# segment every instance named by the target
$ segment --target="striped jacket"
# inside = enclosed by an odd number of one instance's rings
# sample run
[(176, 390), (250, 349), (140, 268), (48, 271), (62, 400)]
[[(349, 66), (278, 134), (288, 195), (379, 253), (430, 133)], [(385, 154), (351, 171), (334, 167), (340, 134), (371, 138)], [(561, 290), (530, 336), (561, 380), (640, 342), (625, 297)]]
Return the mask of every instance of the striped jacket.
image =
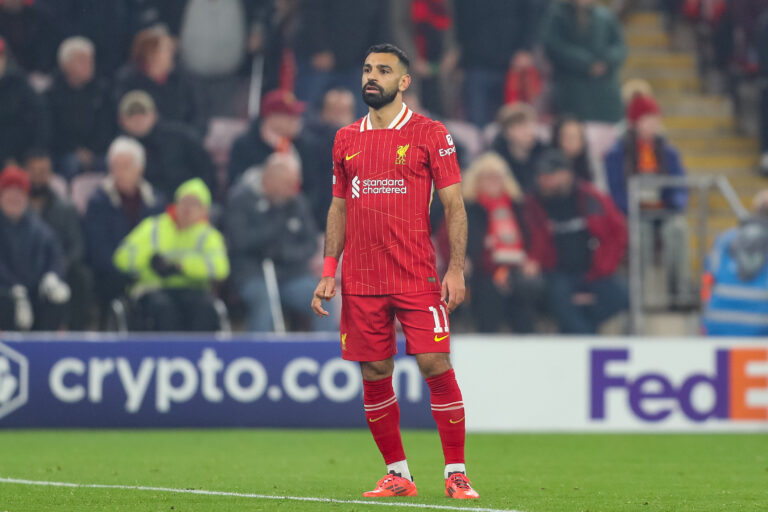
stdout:
[(738, 266), (732, 254), (731, 247), (738, 234), (739, 229), (733, 229), (726, 232), (717, 239), (713, 249), (708, 258), (702, 293), (704, 300), (702, 318), (703, 329), (706, 334), (718, 336), (768, 336), (768, 263), (764, 263), (761, 269), (750, 280), (742, 281), (738, 274)]

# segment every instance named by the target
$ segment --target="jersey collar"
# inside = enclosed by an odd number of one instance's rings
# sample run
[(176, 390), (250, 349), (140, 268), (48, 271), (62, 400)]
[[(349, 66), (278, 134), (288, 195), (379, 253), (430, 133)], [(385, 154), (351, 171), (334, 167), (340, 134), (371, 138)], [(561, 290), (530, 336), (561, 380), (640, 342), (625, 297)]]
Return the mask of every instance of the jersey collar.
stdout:
[[(411, 118), (413, 113), (404, 102), (401, 111), (395, 117), (387, 128), (388, 129), (394, 129), (399, 130), (403, 128)], [(362, 119), (360, 127), (360, 132), (369, 131), (373, 130), (372, 124), (370, 118), (370, 112)]]

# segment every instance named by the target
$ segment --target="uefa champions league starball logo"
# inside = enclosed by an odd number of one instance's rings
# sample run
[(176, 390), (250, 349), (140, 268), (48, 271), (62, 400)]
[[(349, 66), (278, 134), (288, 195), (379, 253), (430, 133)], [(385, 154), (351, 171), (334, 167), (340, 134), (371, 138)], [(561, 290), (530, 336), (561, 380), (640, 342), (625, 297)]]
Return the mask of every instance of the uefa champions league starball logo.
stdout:
[(18, 388), (18, 380), (11, 372), (11, 366), (9, 360), (4, 357), (0, 357), (0, 405), (7, 403), (11, 398)]
[(26, 357), (0, 342), (0, 424), (3, 418), (22, 406), (28, 401), (28, 362)]

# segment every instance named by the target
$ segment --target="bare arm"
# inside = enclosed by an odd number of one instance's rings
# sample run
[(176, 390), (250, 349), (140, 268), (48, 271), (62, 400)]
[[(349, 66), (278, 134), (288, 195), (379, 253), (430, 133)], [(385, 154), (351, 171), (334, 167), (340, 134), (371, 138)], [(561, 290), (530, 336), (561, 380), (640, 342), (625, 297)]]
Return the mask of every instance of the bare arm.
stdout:
[(451, 312), (463, 302), (465, 294), (465, 285), (463, 272), (467, 241), (467, 217), (461, 190), (461, 184), (458, 183), (438, 190), (438, 194), (444, 207), (450, 246), (450, 257), (448, 269), (442, 283), (442, 300), (447, 301), (449, 312)]
[[(330, 257), (338, 260), (343, 251), (345, 240), (346, 218), (346, 200), (334, 196), (329, 211), (327, 221), (324, 255), (326, 258)], [(329, 314), (322, 306), (322, 300), (330, 301), (336, 295), (335, 280), (335, 276), (323, 276), (320, 281), (315, 291), (311, 304), (313, 311), (319, 316), (328, 316)]]
[(326, 231), (324, 256), (338, 259), (341, 255), (343, 251), (345, 240), (346, 212), (346, 200), (334, 196), (328, 214)]

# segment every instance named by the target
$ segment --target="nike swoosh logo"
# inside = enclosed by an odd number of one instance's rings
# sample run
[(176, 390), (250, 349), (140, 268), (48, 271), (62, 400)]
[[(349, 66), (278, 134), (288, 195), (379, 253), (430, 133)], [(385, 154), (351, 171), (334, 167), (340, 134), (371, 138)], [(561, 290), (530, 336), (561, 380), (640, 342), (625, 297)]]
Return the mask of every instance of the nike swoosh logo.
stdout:
[(435, 335), (434, 340), (435, 342), (439, 342), (444, 340), (445, 339), (449, 337), (449, 335), (446, 335), (442, 337), (437, 337), (439, 336)]
[(449, 421), (451, 424), (455, 424), (459, 423), (464, 420), (465, 417), (463, 417), (460, 419), (455, 421), (451, 419), (449, 419)]
[(348, 161), (354, 158), (359, 155), (363, 151), (360, 151), (356, 153), (351, 155), (346, 155), (346, 161)]
[(382, 419), (387, 416), (388, 416), (389, 413), (387, 413), (379, 417), (374, 419), (374, 418), (368, 420), (372, 423), (375, 422), (376, 422)]

